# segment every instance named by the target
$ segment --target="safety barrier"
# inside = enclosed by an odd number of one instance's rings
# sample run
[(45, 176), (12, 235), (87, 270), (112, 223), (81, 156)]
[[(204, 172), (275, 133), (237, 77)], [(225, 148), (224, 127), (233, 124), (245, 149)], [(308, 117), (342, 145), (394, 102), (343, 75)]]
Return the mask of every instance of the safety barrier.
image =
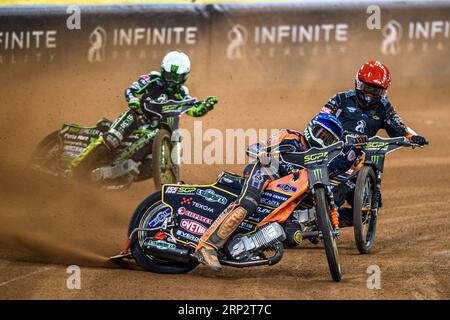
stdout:
[(202, 65), (204, 76), (213, 81), (212, 73), (221, 75), (221, 79), (244, 76), (249, 72), (257, 72), (263, 78), (270, 78), (279, 83), (303, 82), (306, 77), (311, 81), (328, 78), (332, 81), (338, 79), (342, 69), (354, 68), (369, 58), (380, 59), (393, 69), (397, 78), (427, 84), (434, 81), (448, 81), (450, 73), (450, 3), (446, 1), (395, 1), (385, 2), (381, 1), (333, 4), (326, 2), (313, 2), (273, 4), (231, 4), (209, 3), (143, 4), (92, 6), (0, 7), (0, 65), (3, 69), (2, 76), (10, 76), (18, 66), (26, 65), (31, 69), (59, 70), (74, 65), (90, 65), (98, 72), (107, 72), (111, 67), (122, 68), (137, 65), (157, 65), (164, 53), (174, 49), (186, 50), (193, 59), (193, 65)]

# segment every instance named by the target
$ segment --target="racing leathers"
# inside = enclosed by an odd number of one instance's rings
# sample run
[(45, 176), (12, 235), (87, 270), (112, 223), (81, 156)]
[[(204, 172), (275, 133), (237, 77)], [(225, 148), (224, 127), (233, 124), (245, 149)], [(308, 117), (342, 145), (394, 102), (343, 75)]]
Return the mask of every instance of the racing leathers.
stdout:
[[(124, 138), (128, 136), (133, 130), (144, 124), (149, 124), (151, 129), (157, 129), (159, 126), (159, 117), (144, 111), (142, 107), (143, 101), (147, 99), (158, 101), (174, 100), (179, 101), (190, 98), (188, 88), (183, 85), (168, 88), (165, 83), (159, 72), (151, 72), (151, 73), (143, 75), (125, 91), (125, 97), (129, 107), (115, 120), (107, 131), (94, 142), (89, 145), (80, 155), (71, 162), (70, 173), (74, 176), (82, 177), (96, 166), (104, 165), (110, 161), (112, 156), (112, 151), (120, 145)], [(188, 116), (197, 117), (204, 116), (208, 111), (212, 110), (214, 105), (217, 101), (215, 97), (211, 97), (203, 102), (199, 103), (187, 112)]]
[(405, 125), (402, 119), (397, 113), (386, 97), (381, 97), (378, 104), (368, 110), (363, 110), (359, 105), (355, 90), (350, 90), (337, 94), (329, 100), (321, 110), (321, 112), (335, 115), (341, 122), (346, 132), (371, 137), (375, 136), (380, 129), (385, 129), (388, 135), (392, 137), (404, 136), (411, 140), (415, 133)]
[[(364, 135), (371, 137), (375, 136), (380, 129), (385, 129), (388, 135), (392, 137), (404, 136), (411, 141), (422, 145), (426, 143), (426, 139), (418, 135), (408, 127), (404, 123), (402, 119), (386, 97), (381, 97), (378, 103), (373, 106), (368, 110), (361, 108), (354, 89), (337, 94), (329, 100), (321, 110), (321, 112), (334, 115), (339, 119), (343, 126), (346, 133)], [(340, 226), (343, 227), (353, 225), (353, 208), (339, 208), (339, 214)], [(353, 193), (347, 195), (347, 202), (352, 205)], [(357, 157), (351, 157), (356, 160)]]
[[(264, 188), (272, 181), (290, 174), (295, 170), (300, 168), (293, 167), (293, 165), (282, 161), (281, 158), (277, 161), (275, 167), (270, 154), (277, 149), (279, 153), (288, 152), (304, 152), (310, 148), (304, 136), (299, 132), (291, 130), (281, 130), (278, 134), (274, 135), (268, 142), (266, 146), (258, 144), (251, 146), (246, 153), (256, 155), (256, 160), (244, 169), (244, 174), (245, 180), (240, 194), (236, 201), (227, 208), (218, 218), (208, 230), (203, 234), (197, 247), (195, 255), (199, 261), (217, 270), (221, 268), (216, 251), (224, 246), (227, 240), (247, 216), (255, 211), (260, 201), (260, 196)], [(333, 160), (329, 165), (328, 169), (331, 177), (349, 169), (353, 163), (355, 153), (360, 152), (358, 149), (352, 148), (346, 150)]]

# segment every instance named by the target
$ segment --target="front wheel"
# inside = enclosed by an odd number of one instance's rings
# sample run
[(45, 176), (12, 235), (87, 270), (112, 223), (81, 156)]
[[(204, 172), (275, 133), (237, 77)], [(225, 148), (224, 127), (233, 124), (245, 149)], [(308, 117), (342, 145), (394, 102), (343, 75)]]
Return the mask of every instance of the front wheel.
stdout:
[(375, 193), (376, 191), (376, 181), (375, 174), (372, 168), (368, 166), (364, 166), (358, 174), (354, 195), (353, 210), (354, 235), (356, 244), (358, 249), (361, 254), (368, 254), (372, 248), (375, 236), (376, 228), (376, 216), (372, 207)]
[(167, 184), (173, 184), (179, 182), (179, 166), (173, 162), (172, 155), (173, 145), (171, 139), (171, 134), (168, 130), (164, 129), (160, 129), (156, 135), (153, 142), (152, 151), (152, 170), (154, 177), (154, 181), (156, 189), (160, 189), (162, 185)]
[[(184, 263), (159, 259), (144, 252), (142, 248), (143, 243), (146, 238), (155, 236), (158, 231), (137, 231), (132, 239), (131, 252), (137, 264), (146, 270), (152, 272), (166, 274), (180, 274), (188, 272), (195, 268), (199, 263), (193, 259), (190, 263)], [(158, 191), (145, 199), (138, 207), (135, 211), (130, 223), (128, 231), (128, 236), (137, 228), (156, 228), (162, 226), (166, 217), (171, 214), (170, 208), (161, 201), (161, 192)]]
[(326, 253), (329, 269), (333, 280), (337, 282), (341, 280), (342, 276), (342, 272), (340, 262), (339, 255), (336, 238), (334, 234), (330, 218), (330, 214), (329, 205), (327, 199), (325, 195), (325, 190), (322, 186), (316, 189), (315, 195), (316, 205), (316, 210), (317, 220), (319, 231), (321, 231)]

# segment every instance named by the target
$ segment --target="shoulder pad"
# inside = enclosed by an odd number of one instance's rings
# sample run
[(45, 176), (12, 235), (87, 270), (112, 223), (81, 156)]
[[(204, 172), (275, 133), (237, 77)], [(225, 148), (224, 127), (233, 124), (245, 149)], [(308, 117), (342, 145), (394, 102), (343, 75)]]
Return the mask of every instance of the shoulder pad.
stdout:
[(354, 90), (348, 90), (342, 93), (346, 96), (344, 97), (351, 97), (356, 96), (356, 91)]

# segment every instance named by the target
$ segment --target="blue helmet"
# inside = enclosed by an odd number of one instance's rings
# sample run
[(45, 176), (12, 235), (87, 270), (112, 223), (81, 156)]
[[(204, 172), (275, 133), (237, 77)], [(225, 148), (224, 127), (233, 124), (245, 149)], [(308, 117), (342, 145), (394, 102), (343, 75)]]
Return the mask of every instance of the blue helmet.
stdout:
[(343, 134), (344, 130), (342, 125), (338, 118), (333, 115), (324, 113), (318, 113), (310, 122), (306, 128), (304, 132), (305, 139), (311, 147), (315, 147), (322, 148), (330, 145), (342, 139)]

